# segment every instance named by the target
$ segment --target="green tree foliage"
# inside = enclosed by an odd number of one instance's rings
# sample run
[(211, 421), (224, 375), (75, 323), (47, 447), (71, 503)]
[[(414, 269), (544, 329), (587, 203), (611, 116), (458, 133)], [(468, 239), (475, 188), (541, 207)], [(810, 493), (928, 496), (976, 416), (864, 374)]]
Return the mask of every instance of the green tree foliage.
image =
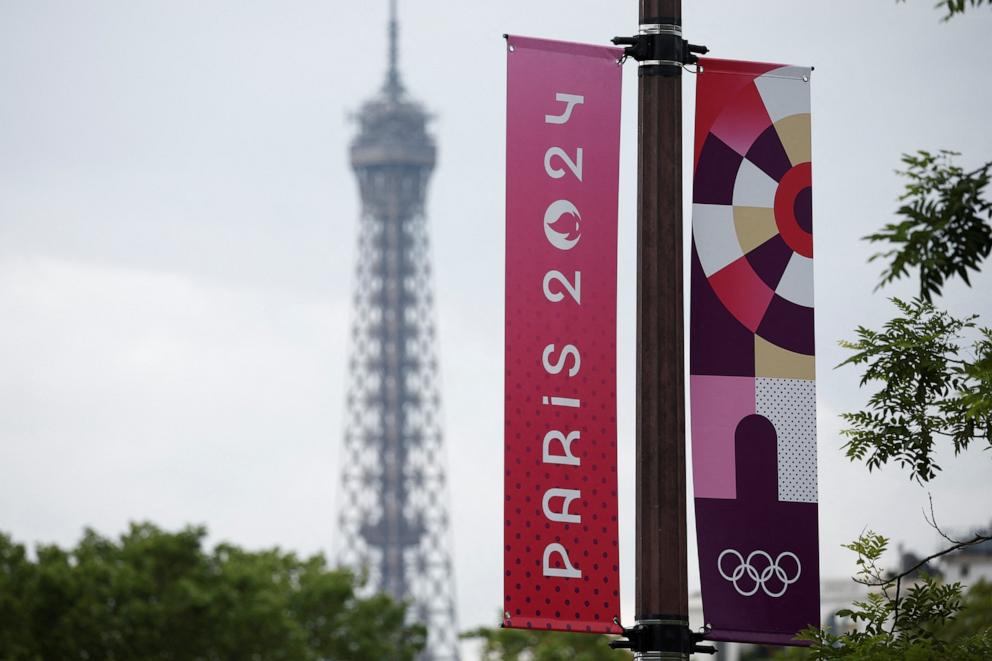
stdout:
[(892, 244), (892, 248), (872, 256), (871, 260), (883, 259), (889, 262), (883, 272), (879, 287), (917, 271), (919, 278), (920, 298), (930, 302), (932, 296), (940, 294), (947, 278), (957, 275), (970, 285), (969, 272), (978, 270), (980, 264), (992, 251), (992, 203), (983, 196), (991, 178), (992, 162), (968, 173), (954, 163), (955, 152), (944, 151), (934, 154), (919, 150), (915, 155), (904, 154), (901, 159), (907, 168), (899, 174), (909, 179), (897, 215), (903, 217), (898, 222), (887, 224), (878, 232), (864, 238), (871, 242)]
[(631, 655), (625, 651), (614, 650), (609, 647), (610, 637), (603, 635), (497, 628), (480, 628), (462, 634), (463, 638), (481, 640), (483, 644), (481, 661), (629, 661)]
[[(909, 303), (893, 298), (898, 314), (879, 330), (858, 327), (856, 341), (840, 343), (854, 353), (841, 364), (864, 366), (861, 385), (878, 386), (864, 410), (842, 415), (851, 427), (845, 430), (847, 455), (873, 469), (892, 461), (907, 469), (911, 477), (921, 483), (931, 480), (940, 469), (932, 456), (939, 438), (947, 440), (958, 454), (977, 440), (992, 447), (992, 330), (977, 326), (977, 315), (958, 320), (930, 303), (930, 295), (939, 295), (946, 277), (958, 274), (969, 286), (968, 270), (977, 270), (992, 245), (988, 223), (991, 205), (981, 200), (992, 164), (965, 174), (943, 159), (920, 151), (920, 157), (904, 157), (910, 182), (898, 213), (908, 219), (866, 238), (871, 241), (888, 241), (901, 246), (875, 257), (891, 260), (883, 276), (882, 284), (907, 274), (910, 268), (919, 272), (921, 297)], [(775, 659), (857, 659), (865, 661), (951, 659), (981, 660), (992, 658), (992, 619), (989, 615), (989, 589), (982, 585), (965, 598), (960, 583), (946, 585), (926, 575), (903, 588), (911, 572), (886, 576), (878, 564), (889, 543), (886, 538), (870, 531), (846, 547), (858, 554), (856, 581), (876, 589), (868, 597), (837, 613), (858, 625), (855, 631), (839, 634), (815, 628), (802, 635), (813, 644), (809, 649), (781, 652)], [(932, 558), (990, 538), (978, 534), (972, 541), (956, 542)], [(961, 344), (966, 331), (977, 337), (966, 350)]]
[[(874, 469), (892, 460), (908, 470), (912, 478), (926, 483), (941, 469), (932, 460), (937, 439), (947, 439), (958, 454), (976, 440), (992, 447), (992, 331), (977, 326), (977, 316), (957, 319), (931, 305), (932, 296), (939, 296), (947, 279), (956, 275), (970, 286), (970, 275), (992, 251), (992, 204), (985, 198), (992, 162), (968, 173), (953, 163), (953, 152), (920, 152), (902, 157), (908, 182), (897, 213), (902, 219), (865, 238), (872, 243), (888, 243), (893, 247), (871, 258), (887, 260), (879, 287), (915, 272), (919, 279), (919, 298), (909, 303), (894, 299), (898, 314), (879, 331), (860, 327), (855, 341), (840, 343), (854, 353), (841, 364), (864, 366), (861, 385), (879, 386), (865, 410), (842, 415), (851, 427), (845, 430), (847, 455)], [(959, 583), (946, 584), (925, 575), (915, 580), (913, 576), (926, 562), (971, 544), (989, 542), (989, 536), (979, 534), (967, 541), (948, 540), (952, 545), (899, 575), (886, 574), (879, 566), (889, 540), (871, 531), (846, 547), (856, 553), (858, 570), (854, 580), (875, 589), (867, 598), (836, 614), (858, 625), (855, 630), (839, 634), (813, 628), (801, 634), (812, 643), (810, 649), (781, 652), (775, 659), (856, 659), (868, 661), (950, 659), (983, 660), (992, 658), (992, 588), (981, 583), (965, 595)], [(945, 21), (969, 8), (986, 4), (985, 0), (943, 0), (936, 6), (946, 8)], [(977, 336), (966, 351), (961, 345), (965, 331)], [(939, 531), (933, 519), (927, 521)]]
[(860, 385), (878, 385), (879, 389), (869, 398), (866, 410), (841, 415), (851, 426), (842, 432), (849, 440), (845, 446), (847, 456), (853, 460), (864, 460), (870, 470), (892, 461), (908, 469), (911, 477), (920, 482), (928, 482), (940, 469), (932, 457), (938, 439), (947, 439), (957, 453), (968, 448), (972, 441), (979, 440), (992, 448), (992, 329), (979, 328), (979, 337), (966, 352), (960, 345), (962, 332), (976, 327), (974, 316), (959, 320), (919, 299), (909, 303), (892, 299), (899, 313), (879, 331), (861, 327), (856, 330), (858, 338), (855, 342), (842, 341), (840, 345), (855, 352), (840, 365), (865, 365)]
[(204, 549), (205, 528), (189, 527), (174, 534), (145, 523), (135, 524), (115, 542), (88, 529), (76, 547), (64, 550), (56, 546), (38, 546), (35, 559), (9, 537), (0, 533), (0, 658), (9, 661), (63, 659), (212, 661), (261, 659), (291, 661), (392, 659), (412, 660), (425, 643), (425, 629), (404, 623), (405, 607), (382, 595), (359, 597), (355, 590), (361, 586), (349, 571), (329, 568), (321, 555), (304, 558), (277, 550), (250, 552), (229, 544), (218, 544), (211, 553)]
[(968, 661), (983, 661), (992, 658), (992, 587), (981, 582), (964, 595), (960, 583), (942, 584), (936, 579), (924, 575), (902, 592), (906, 574), (891, 576), (882, 571), (880, 561), (888, 545), (888, 539), (869, 530), (855, 543), (844, 546), (856, 553), (858, 569), (855, 580), (880, 590), (836, 614), (858, 624), (858, 630), (839, 635), (814, 628), (806, 631), (801, 635), (812, 643), (808, 649), (790, 649), (770, 656), (777, 661), (853, 659), (867, 661), (927, 661), (935, 659), (952, 659)]
[(938, 635), (947, 640), (956, 640), (971, 636), (976, 632), (985, 630), (987, 636), (992, 628), (992, 584), (982, 581), (972, 586), (965, 595), (962, 607), (955, 617), (943, 626)]
[[(968, 8), (974, 8), (992, 4), (989, 0), (939, 0), (935, 6), (937, 8), (943, 8), (946, 12), (943, 18), (944, 21), (948, 21), (956, 15), (964, 13)], [(903, 3), (906, 0), (896, 0)]]
[(947, 10), (943, 20), (947, 21), (957, 14), (963, 14), (969, 6), (972, 8), (988, 4), (988, 0), (940, 0), (935, 7), (940, 8)]
[(888, 539), (869, 530), (856, 541), (844, 547), (856, 552), (858, 569), (855, 580), (864, 584), (881, 588), (881, 592), (871, 592), (865, 600), (855, 602), (851, 608), (838, 611), (837, 616), (848, 618), (860, 627), (853, 632), (839, 636), (820, 630), (809, 631), (809, 638), (813, 640), (813, 658), (842, 658), (844, 649), (856, 651), (866, 658), (873, 658), (878, 654), (885, 654), (881, 658), (905, 658), (910, 652), (924, 650), (933, 654), (929, 658), (939, 658), (945, 651), (945, 644), (937, 636), (937, 631), (951, 619), (961, 607), (961, 587), (959, 583), (943, 585), (927, 575), (910, 587), (906, 594), (899, 599), (889, 593), (895, 588), (896, 581), (885, 577), (879, 563), (888, 545)]

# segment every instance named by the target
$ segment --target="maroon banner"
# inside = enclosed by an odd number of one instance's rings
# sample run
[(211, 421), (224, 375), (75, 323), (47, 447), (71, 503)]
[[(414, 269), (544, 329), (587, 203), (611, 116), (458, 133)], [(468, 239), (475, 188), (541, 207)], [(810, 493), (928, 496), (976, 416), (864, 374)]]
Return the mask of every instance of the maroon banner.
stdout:
[(504, 627), (619, 633), (619, 603), (616, 417), (616, 270), (621, 76), (620, 49), (509, 36), (507, 81), (505, 377)]
[(772, 644), (802, 644), (793, 637), (804, 627), (819, 625), (819, 587), (813, 279), (812, 193), (810, 143), (810, 68), (710, 59), (701, 61), (697, 83), (691, 279), (690, 366), (691, 423), (696, 522), (704, 616), (711, 640)]

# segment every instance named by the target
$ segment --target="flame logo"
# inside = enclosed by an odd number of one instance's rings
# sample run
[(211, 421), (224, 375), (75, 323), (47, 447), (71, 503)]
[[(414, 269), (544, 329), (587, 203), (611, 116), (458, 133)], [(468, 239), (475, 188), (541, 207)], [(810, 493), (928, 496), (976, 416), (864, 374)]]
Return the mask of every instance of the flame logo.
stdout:
[(580, 238), (580, 225), (581, 217), (575, 205), (567, 200), (557, 200), (547, 207), (544, 218), (544, 228), (547, 239), (555, 248), (562, 250), (569, 250), (577, 244)]

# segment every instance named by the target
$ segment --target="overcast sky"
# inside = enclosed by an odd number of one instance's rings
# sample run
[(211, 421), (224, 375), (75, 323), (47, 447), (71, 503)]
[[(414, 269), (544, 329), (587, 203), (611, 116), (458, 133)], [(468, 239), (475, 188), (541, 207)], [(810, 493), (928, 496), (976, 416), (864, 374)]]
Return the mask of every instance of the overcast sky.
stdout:
[[(116, 535), (132, 520), (150, 520), (168, 528), (206, 523), (213, 539), (309, 553), (333, 548), (337, 464), (342, 433), (349, 303), (359, 202), (346, 151), (356, 127), (347, 118), (381, 84), (385, 63), (386, 2), (197, 0), (56, 2), (0, 0), (0, 528), (23, 542), (73, 543), (86, 525)], [(872, 294), (880, 267), (864, 263), (872, 249), (857, 239), (891, 219), (902, 184), (893, 173), (902, 152), (918, 148), (960, 150), (965, 167), (992, 158), (992, 134), (987, 127), (992, 88), (987, 66), (992, 11), (978, 10), (945, 24), (931, 1), (742, 2), (694, 0), (684, 10), (685, 34), (720, 57), (816, 65), (812, 81), (822, 576), (850, 576), (853, 557), (839, 547), (869, 526), (920, 552), (934, 550), (938, 540), (921, 515), (928, 493), (894, 467), (872, 475), (843, 459), (837, 414), (864, 402), (855, 369), (832, 369), (844, 356), (835, 343), (859, 324), (878, 325), (891, 314), (885, 295), (911, 295), (911, 282)], [(505, 76), (504, 32), (599, 43), (637, 29), (635, 1), (505, 0), (490, 3), (401, 0), (401, 70), (408, 87), (435, 115), (440, 160), (429, 191), (460, 625), (496, 624), (501, 600), (502, 347)], [(625, 65), (620, 218), (619, 400), (621, 541), (624, 620), (633, 617), (634, 247), (636, 64)], [(943, 474), (931, 484), (938, 521), (951, 528), (987, 523), (992, 509), (989, 454), (974, 449), (964, 458), (942, 455)], [(955, 312), (981, 311), (992, 326), (992, 263), (972, 287), (950, 286), (944, 303)], [(693, 76), (685, 75), (685, 144), (691, 145)], [(689, 582), (699, 586), (693, 559)]]

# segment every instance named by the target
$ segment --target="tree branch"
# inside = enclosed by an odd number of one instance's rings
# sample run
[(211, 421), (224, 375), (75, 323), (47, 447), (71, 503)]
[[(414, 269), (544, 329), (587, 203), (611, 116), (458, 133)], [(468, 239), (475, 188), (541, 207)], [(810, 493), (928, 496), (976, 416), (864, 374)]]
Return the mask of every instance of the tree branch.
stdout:
[(937, 524), (936, 519), (933, 500), (932, 493), (928, 492), (929, 506), (929, 517), (924, 509), (924, 517), (927, 523), (939, 533), (943, 539), (952, 544), (960, 544), (961, 540), (952, 538), (943, 531)]
[(992, 536), (976, 534), (972, 539), (960, 542), (927, 557), (908, 569), (899, 574), (892, 576), (887, 579), (881, 579), (873, 581), (854, 578), (855, 582), (871, 587), (882, 587), (890, 584), (894, 582), (898, 583), (902, 579), (913, 573), (925, 565), (930, 561), (943, 556), (960, 549), (992, 540)]

